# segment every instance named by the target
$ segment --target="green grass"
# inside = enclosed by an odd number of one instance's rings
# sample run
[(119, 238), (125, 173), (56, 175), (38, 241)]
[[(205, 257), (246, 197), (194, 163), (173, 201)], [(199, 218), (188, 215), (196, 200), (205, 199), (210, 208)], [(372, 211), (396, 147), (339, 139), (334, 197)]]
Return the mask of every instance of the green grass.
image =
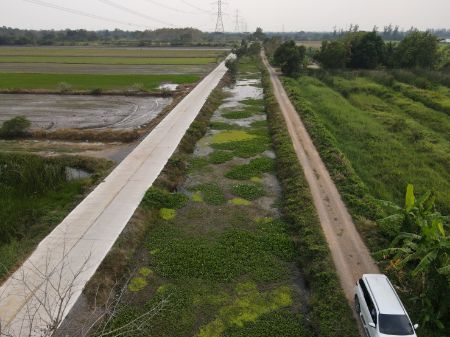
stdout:
[[(450, 142), (447, 134), (440, 130), (450, 130), (450, 120), (443, 118), (442, 113), (422, 106), (423, 112), (420, 112), (420, 104), (392, 92), (388, 88), (361, 78), (351, 81), (336, 77), (334, 84), (341, 93), (343, 85), (350, 87), (345, 97), (317, 80), (309, 77), (303, 77), (297, 81), (285, 80), (285, 84), (293, 96), (299, 110), (311, 132), (316, 144), (323, 152), (330, 148), (324, 141), (324, 133), (334, 147), (341, 150), (358, 176), (362, 179), (370, 194), (377, 198), (394, 201), (401, 205), (407, 183), (413, 183), (420, 193), (429, 190), (435, 191), (439, 208), (448, 212), (450, 203)], [(333, 162), (327, 161), (331, 171), (336, 171)], [(386, 98), (379, 98), (381, 92), (387, 92)], [(368, 90), (360, 90), (365, 81)], [(411, 110), (402, 109), (408, 103)], [(431, 127), (432, 122), (435, 126)]]
[(226, 51), (209, 49), (178, 50), (174, 48), (160, 49), (147, 49), (107, 48), (79, 48), (75, 47), (71, 48), (65, 47), (67, 48), (22, 47), (0, 47), (0, 56), (36, 56), (71, 57), (75, 56), (92, 57), (134, 57), (179, 58), (210, 58), (225, 55)]
[(165, 75), (102, 75), (98, 74), (94, 75), (86, 74), (34, 74), (22, 73), (16, 74), (0, 73), (0, 89), (21, 89), (28, 90), (35, 89), (58, 90), (58, 86), (62, 81), (72, 86), (72, 90), (91, 90), (95, 88), (100, 88), (104, 90), (126, 90), (135, 84), (142, 84), (145, 89), (150, 90), (155, 90), (162, 82), (170, 82), (180, 84), (193, 83), (198, 81), (200, 77), (196, 75), (173, 75), (169, 74)]
[[(66, 216), (92, 184), (109, 169), (110, 164), (106, 161), (76, 157), (66, 157), (47, 159), (32, 155), (20, 154), (0, 153), (0, 167), (4, 167), (0, 173), (0, 229), (0, 279), (4, 278), (13, 267), (29, 254), (40, 241)], [(65, 181), (65, 166), (82, 168), (93, 173), (92, 177), (87, 179), (71, 181)]]
[(174, 58), (142, 58), (134, 57), (130, 58), (124, 57), (85, 57), (81, 56), (77, 57), (65, 57), (43, 56), (0, 56), (0, 63), (46, 63), (69, 64), (84, 64), (119, 65), (205, 65), (217, 62), (215, 58), (180, 58), (182, 57)]

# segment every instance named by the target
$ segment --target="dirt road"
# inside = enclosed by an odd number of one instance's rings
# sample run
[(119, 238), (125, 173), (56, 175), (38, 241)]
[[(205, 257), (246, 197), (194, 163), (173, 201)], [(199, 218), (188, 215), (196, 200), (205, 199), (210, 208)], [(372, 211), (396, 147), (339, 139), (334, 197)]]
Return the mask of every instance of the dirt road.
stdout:
[(348, 300), (353, 303), (354, 294), (353, 289), (356, 281), (363, 273), (379, 273), (379, 270), (355, 227), (351, 217), (342, 200), (340, 195), (296, 110), (290, 101), (275, 71), (269, 64), (264, 55), (263, 60), (269, 71), (275, 94), (286, 122), (299, 160), (304, 170), (320, 220), (322, 227), (331, 250), (332, 255), (343, 289)]

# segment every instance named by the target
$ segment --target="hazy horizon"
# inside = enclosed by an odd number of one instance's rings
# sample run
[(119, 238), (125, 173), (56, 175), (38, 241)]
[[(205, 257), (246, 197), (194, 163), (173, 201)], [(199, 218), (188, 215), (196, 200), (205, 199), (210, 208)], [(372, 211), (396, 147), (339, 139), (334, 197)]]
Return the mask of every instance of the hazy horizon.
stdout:
[[(386, 25), (392, 24), (406, 30), (410, 28), (428, 29), (450, 28), (450, 0), (430, 0), (425, 3), (420, 0), (379, 0), (375, 1), (347, 0), (301, 0), (297, 1), (287, 0), (280, 0), (276, 2), (264, 2), (253, 0), (228, 0), (224, 8), (224, 25), (227, 32), (236, 31), (236, 9), (240, 11), (240, 18), (245, 18), (245, 23), (240, 21), (239, 27), (241, 31), (247, 26), (247, 31), (254, 31), (259, 25), (266, 31), (278, 32), (283, 31), (332, 31), (334, 27), (346, 28), (351, 24), (358, 24), (362, 30), (370, 30), (376, 25), (381, 29)], [(118, 0), (80, 0), (75, 3), (68, 0), (1, 0), (0, 22), (2, 26), (24, 29), (76, 29), (99, 30), (107, 29), (140, 30), (148, 29), (193, 27), (205, 31), (214, 31), (216, 22), (215, 9), (210, 0), (172, 0), (164, 2), (163, 0), (130, 0), (125, 3)], [(54, 5), (89, 14), (96, 17), (83, 16), (43, 6), (46, 4)], [(99, 16), (107, 20), (102, 20)]]

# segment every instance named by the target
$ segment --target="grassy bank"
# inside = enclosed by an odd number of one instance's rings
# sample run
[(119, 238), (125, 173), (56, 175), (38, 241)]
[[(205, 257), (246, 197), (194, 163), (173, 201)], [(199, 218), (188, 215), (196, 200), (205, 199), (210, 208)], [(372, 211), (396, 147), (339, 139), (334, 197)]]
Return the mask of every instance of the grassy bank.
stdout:
[(283, 189), (283, 214), (292, 231), (298, 233), (298, 254), (299, 262), (306, 275), (311, 293), (309, 305), (311, 309), (310, 316), (314, 332), (319, 336), (358, 336), (356, 325), (351, 310), (343, 293), (332, 261), (330, 252), (319, 222), (306, 179), (297, 157), (290, 137), (273, 91), (267, 71), (263, 70), (263, 82), (265, 93), (266, 107), (275, 150), (277, 154), (277, 174)]
[[(403, 206), (405, 186), (411, 182), (421, 194), (429, 190), (435, 192), (438, 210), (448, 214), (450, 202), (450, 142), (448, 136), (450, 132), (450, 121), (443, 108), (446, 103), (446, 89), (438, 85), (425, 89), (398, 81), (384, 73), (338, 73), (333, 75), (315, 72), (315, 77), (304, 76), (296, 80), (284, 78), (284, 85), (340, 191), (370, 249), (374, 252), (388, 247), (392, 239), (388, 227), (383, 226), (378, 220), (386, 215), (380, 207), (376, 199), (385, 199)], [(418, 309), (407, 289), (398, 288), (413, 319), (417, 320)], [(429, 327), (422, 327), (419, 333), (423, 336), (441, 336), (440, 332)], [(414, 95), (421, 95), (422, 99), (417, 99)], [(391, 275), (394, 281), (396, 275)], [(433, 104), (426, 101), (433, 100)]]
[(127, 90), (137, 85), (146, 90), (156, 90), (160, 84), (165, 83), (187, 84), (197, 82), (201, 77), (197, 75), (173, 75), (169, 74), (165, 75), (105, 75), (97, 74), (93, 75), (89, 74), (33, 74), (21, 73), (17, 74), (9, 73), (4, 73), (0, 75), (0, 89), (23, 89), (30, 90), (34, 89), (55, 90), (60, 90), (60, 83), (66, 83), (74, 90), (91, 90), (99, 88), (103, 90)]
[[(7, 153), (0, 153), (0, 259), (1, 263), (0, 274), (0, 280), (29, 254), (34, 248), (70, 211), (82, 197), (88, 189), (100, 179), (108, 170), (111, 164), (107, 161), (80, 157), (64, 157), (45, 159), (34, 155)], [(68, 180), (66, 171), (67, 167), (82, 169), (92, 174), (88, 179)]]

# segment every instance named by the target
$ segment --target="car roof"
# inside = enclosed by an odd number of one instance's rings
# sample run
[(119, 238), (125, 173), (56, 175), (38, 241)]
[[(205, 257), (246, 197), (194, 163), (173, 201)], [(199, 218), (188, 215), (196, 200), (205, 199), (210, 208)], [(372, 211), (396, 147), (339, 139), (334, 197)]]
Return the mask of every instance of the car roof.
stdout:
[(363, 278), (367, 286), (371, 292), (374, 298), (380, 314), (405, 315), (406, 313), (403, 306), (394, 289), (388, 278), (384, 275), (380, 274), (365, 274)]

